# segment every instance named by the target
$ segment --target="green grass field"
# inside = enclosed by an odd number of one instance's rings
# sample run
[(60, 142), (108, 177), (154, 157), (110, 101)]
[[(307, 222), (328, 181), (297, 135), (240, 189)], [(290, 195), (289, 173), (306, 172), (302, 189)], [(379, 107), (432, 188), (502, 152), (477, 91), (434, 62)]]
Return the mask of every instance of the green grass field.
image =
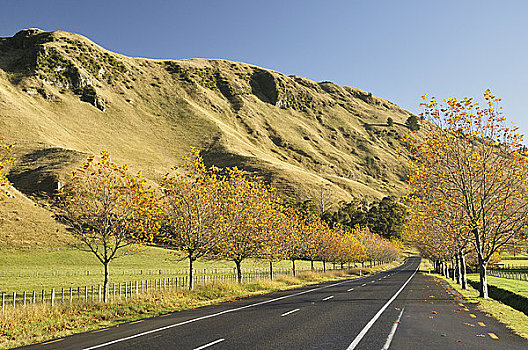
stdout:
[[(522, 281), (510, 279), (491, 276), (487, 276), (488, 281), (488, 285), (496, 286), (497, 287), (511, 292), (522, 296), (528, 299), (528, 281)], [(468, 281), (472, 281), (479, 282), (479, 274), (468, 274)]]
[[(10, 293), (45, 289), (78, 287), (102, 284), (103, 280), (102, 266), (92, 253), (71, 249), (64, 248), (60, 249), (0, 249), (0, 292)], [(188, 268), (188, 260), (183, 260), (172, 251), (165, 249), (153, 247), (142, 247), (137, 253), (121, 257), (110, 264), (110, 283), (182, 276), (187, 274)], [(233, 273), (234, 263), (227, 261), (198, 260), (194, 265), (196, 274), (220, 274)], [(243, 273), (252, 270), (269, 271), (269, 261), (253, 259), (242, 262)], [(291, 269), (291, 261), (281, 261), (274, 263), (274, 270), (285, 269)], [(296, 270), (310, 270), (310, 261), (296, 261)], [(322, 268), (322, 262), (314, 262), (316, 268)], [(327, 268), (331, 268), (332, 264), (327, 264)]]

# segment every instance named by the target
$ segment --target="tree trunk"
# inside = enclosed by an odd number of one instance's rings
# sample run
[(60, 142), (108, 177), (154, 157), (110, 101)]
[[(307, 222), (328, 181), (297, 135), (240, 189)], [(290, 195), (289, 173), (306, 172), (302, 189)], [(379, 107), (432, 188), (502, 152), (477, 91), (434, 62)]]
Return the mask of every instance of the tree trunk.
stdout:
[(292, 263), (292, 268), (293, 276), (296, 276), (295, 261), (295, 259), (291, 259)]
[(480, 280), (479, 292), (479, 296), (485, 299), (489, 298), (488, 297), (488, 293), (486, 273), (486, 269), (487, 261), (484, 261), (483, 253), (482, 249), (481, 239), (479, 235), (478, 227), (473, 227), (472, 231), (475, 238), (475, 243), (479, 268)]
[(480, 263), (479, 264), (480, 284), (479, 292), (479, 296), (485, 299), (488, 299), (488, 295), (487, 276), (486, 265), (488, 265), (484, 262)]
[(461, 274), (461, 281), (462, 287), (465, 291), (466, 290), (468, 289), (467, 282), (467, 273), (466, 269), (465, 256), (463, 252), (461, 252), (460, 255)]
[(323, 260), (323, 272), (326, 272), (326, 262), (327, 261)]
[(237, 274), (237, 280), (240, 285), (242, 282), (242, 277), (241, 264), (241, 260), (234, 260), (236, 266)]
[(345, 269), (344, 268), (344, 263), (341, 263), (341, 270)]
[(451, 261), (453, 273), (452, 274), (452, 280), (455, 281), (456, 281), (457, 277), (457, 272), (458, 272), (456, 267), (457, 265), (455, 259), (455, 257), (452, 257)]
[(314, 261), (313, 260), (309, 261), (311, 262), (311, 271), (314, 271)]
[(462, 284), (461, 275), (461, 271), (460, 256), (459, 258), (460, 253), (456, 253), (458, 254), (455, 254), (455, 258), (456, 268), (457, 274), (456, 283), (461, 285)]
[(192, 290), (194, 288), (193, 277), (193, 264), (194, 260), (191, 258), (189, 258), (189, 290)]
[(108, 289), (109, 281), (109, 267), (108, 269), (109, 262), (105, 262), (107, 263), (104, 263), (104, 283), (103, 287), (104, 293), (103, 299), (104, 303), (108, 302), (109, 292), (108, 294), (109, 288)]
[(270, 269), (270, 279), (273, 280), (273, 263), (270, 259), (269, 263)]

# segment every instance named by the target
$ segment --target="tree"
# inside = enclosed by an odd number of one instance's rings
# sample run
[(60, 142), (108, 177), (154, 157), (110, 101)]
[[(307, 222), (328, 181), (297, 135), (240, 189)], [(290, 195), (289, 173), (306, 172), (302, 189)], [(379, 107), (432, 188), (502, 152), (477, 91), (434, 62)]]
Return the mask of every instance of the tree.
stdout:
[(57, 218), (69, 227), (71, 234), (81, 242), (76, 247), (93, 253), (104, 267), (104, 301), (108, 301), (109, 262), (131, 251), (124, 249), (135, 243), (153, 238), (153, 233), (157, 223), (152, 219), (155, 215), (155, 197), (152, 190), (146, 186), (144, 179), (140, 175), (130, 176), (126, 166), (119, 166), (111, 161), (109, 152), (103, 151), (99, 159), (95, 160), (95, 156), (89, 156), (87, 160), (77, 171), (73, 172), (71, 178), (62, 189), (56, 202)]
[(273, 218), (276, 213), (275, 209), (276, 197), (275, 193), (271, 187), (265, 184), (259, 179), (251, 176), (236, 167), (225, 169), (226, 174), (222, 181), (219, 205), (219, 235), (213, 257), (232, 261), (236, 264), (238, 282), (242, 283), (242, 275), (241, 264), (245, 259), (257, 257), (261, 254), (274, 231), (273, 224)]
[(408, 117), (405, 124), (409, 130), (414, 131), (420, 130), (420, 125), (418, 119), (416, 115), (412, 115)]
[(390, 127), (392, 127), (394, 123), (393, 119), (390, 117), (388, 117), (387, 120), (387, 125)]
[(499, 99), (487, 89), (484, 94), (485, 103), (482, 107), (470, 97), (459, 100), (451, 98), (441, 104), (434, 98), (421, 104), (425, 109), (423, 115), (434, 124), (422, 139), (410, 136), (409, 142), (414, 158), (411, 171), (410, 182), (416, 196), (436, 199), (445, 205), (439, 208), (463, 214), (457, 235), (467, 234), (477, 257), (480, 276), (480, 297), (488, 298), (486, 271), (487, 266), (493, 255), (516, 237), (524, 236), (528, 221), (528, 155), (522, 148), (522, 136), (516, 132), (517, 128), (506, 125), (505, 118), (498, 107)]
[(189, 155), (184, 158), (183, 173), (178, 173), (179, 169), (175, 168), (164, 176), (161, 182), (161, 188), (162, 196), (160, 200), (161, 212), (160, 219), (161, 223), (160, 232), (160, 240), (176, 250), (184, 253), (189, 262), (189, 289), (193, 289), (193, 264), (197, 259), (211, 254), (215, 247), (217, 236), (217, 230), (219, 215), (219, 200), (220, 190), (217, 175), (215, 169), (207, 170), (199, 153), (193, 149)]
[(320, 214), (323, 215), (331, 209), (332, 205), (332, 193), (331, 188), (327, 185), (320, 185), (317, 189), (311, 192), (311, 197), (313, 198), (313, 202), (317, 204)]
[(391, 196), (388, 196), (379, 201), (374, 201), (369, 208), (367, 215), (367, 224), (370, 230), (388, 239), (401, 239), (402, 237), (403, 226), (405, 222), (406, 211), (404, 206), (397, 202), (395, 197)]
[(7, 194), (6, 189), (10, 184), (10, 183), (6, 176), (6, 169), (7, 165), (13, 161), (12, 157), (10, 155), (12, 151), (12, 145), (9, 145), (2, 143), (2, 139), (0, 139), (0, 200)]

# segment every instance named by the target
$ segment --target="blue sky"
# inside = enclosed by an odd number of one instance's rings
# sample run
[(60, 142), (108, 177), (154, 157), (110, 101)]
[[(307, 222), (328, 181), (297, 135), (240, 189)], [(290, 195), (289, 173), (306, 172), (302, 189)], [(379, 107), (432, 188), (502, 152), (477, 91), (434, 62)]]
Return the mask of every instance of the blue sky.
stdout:
[(36, 27), (46, 30), (66, 30), (84, 35), (106, 48), (126, 55), (156, 58), (221, 58), (250, 63), (282, 72), (307, 77), (316, 81), (328, 80), (343, 85), (358, 87), (390, 100), (416, 113), (420, 112), (420, 96), (425, 93), (442, 98), (451, 97), (480, 96), (487, 87), (503, 99), (504, 111), (508, 119), (516, 122), (523, 134), (528, 134), (528, 120), (524, 103), (528, 98), (528, 1), (449, 0), (437, 1), (375, 0), (349, 1), (273, 0), (260, 1), (210, 0), (166, 1), (110, 0), (70, 1), (0, 0), (0, 36), (11, 36), (22, 28)]

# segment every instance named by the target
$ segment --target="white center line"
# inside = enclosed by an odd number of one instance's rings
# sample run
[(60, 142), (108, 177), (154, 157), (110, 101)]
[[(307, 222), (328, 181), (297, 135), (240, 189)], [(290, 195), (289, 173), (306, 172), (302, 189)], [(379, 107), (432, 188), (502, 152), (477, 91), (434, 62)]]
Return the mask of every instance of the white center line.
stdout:
[(221, 342), (225, 340), (225, 339), (222, 338), (217, 340), (204, 345), (193, 349), (194, 350), (201, 350), (216, 344)]
[(366, 283), (365, 283), (360, 286), (366, 286)]
[(288, 312), (281, 314), (281, 317), (283, 317), (298, 311), (301, 310), (297, 308), (297, 309), (292, 310)]
[(404, 309), (403, 307), (397, 319), (394, 323), (390, 333), (389, 334), (385, 344), (382, 349), (383, 350), (388, 350), (397, 328), (401, 318), (404, 311)]
[(371, 283), (375, 283), (374, 279), (372, 282), (371, 280)]
[(334, 298), (334, 296), (331, 296), (327, 297), (321, 300), (324, 301)]
[(346, 291), (349, 292), (354, 290), (354, 288), (351, 288)]
[(381, 315), (386, 309), (397, 297), (417, 272), (419, 268), (419, 264), (416, 269), (408, 279), (402, 286), (383, 306), (366, 325), (356, 337), (346, 350), (354, 350), (359, 343), (372, 326)]

